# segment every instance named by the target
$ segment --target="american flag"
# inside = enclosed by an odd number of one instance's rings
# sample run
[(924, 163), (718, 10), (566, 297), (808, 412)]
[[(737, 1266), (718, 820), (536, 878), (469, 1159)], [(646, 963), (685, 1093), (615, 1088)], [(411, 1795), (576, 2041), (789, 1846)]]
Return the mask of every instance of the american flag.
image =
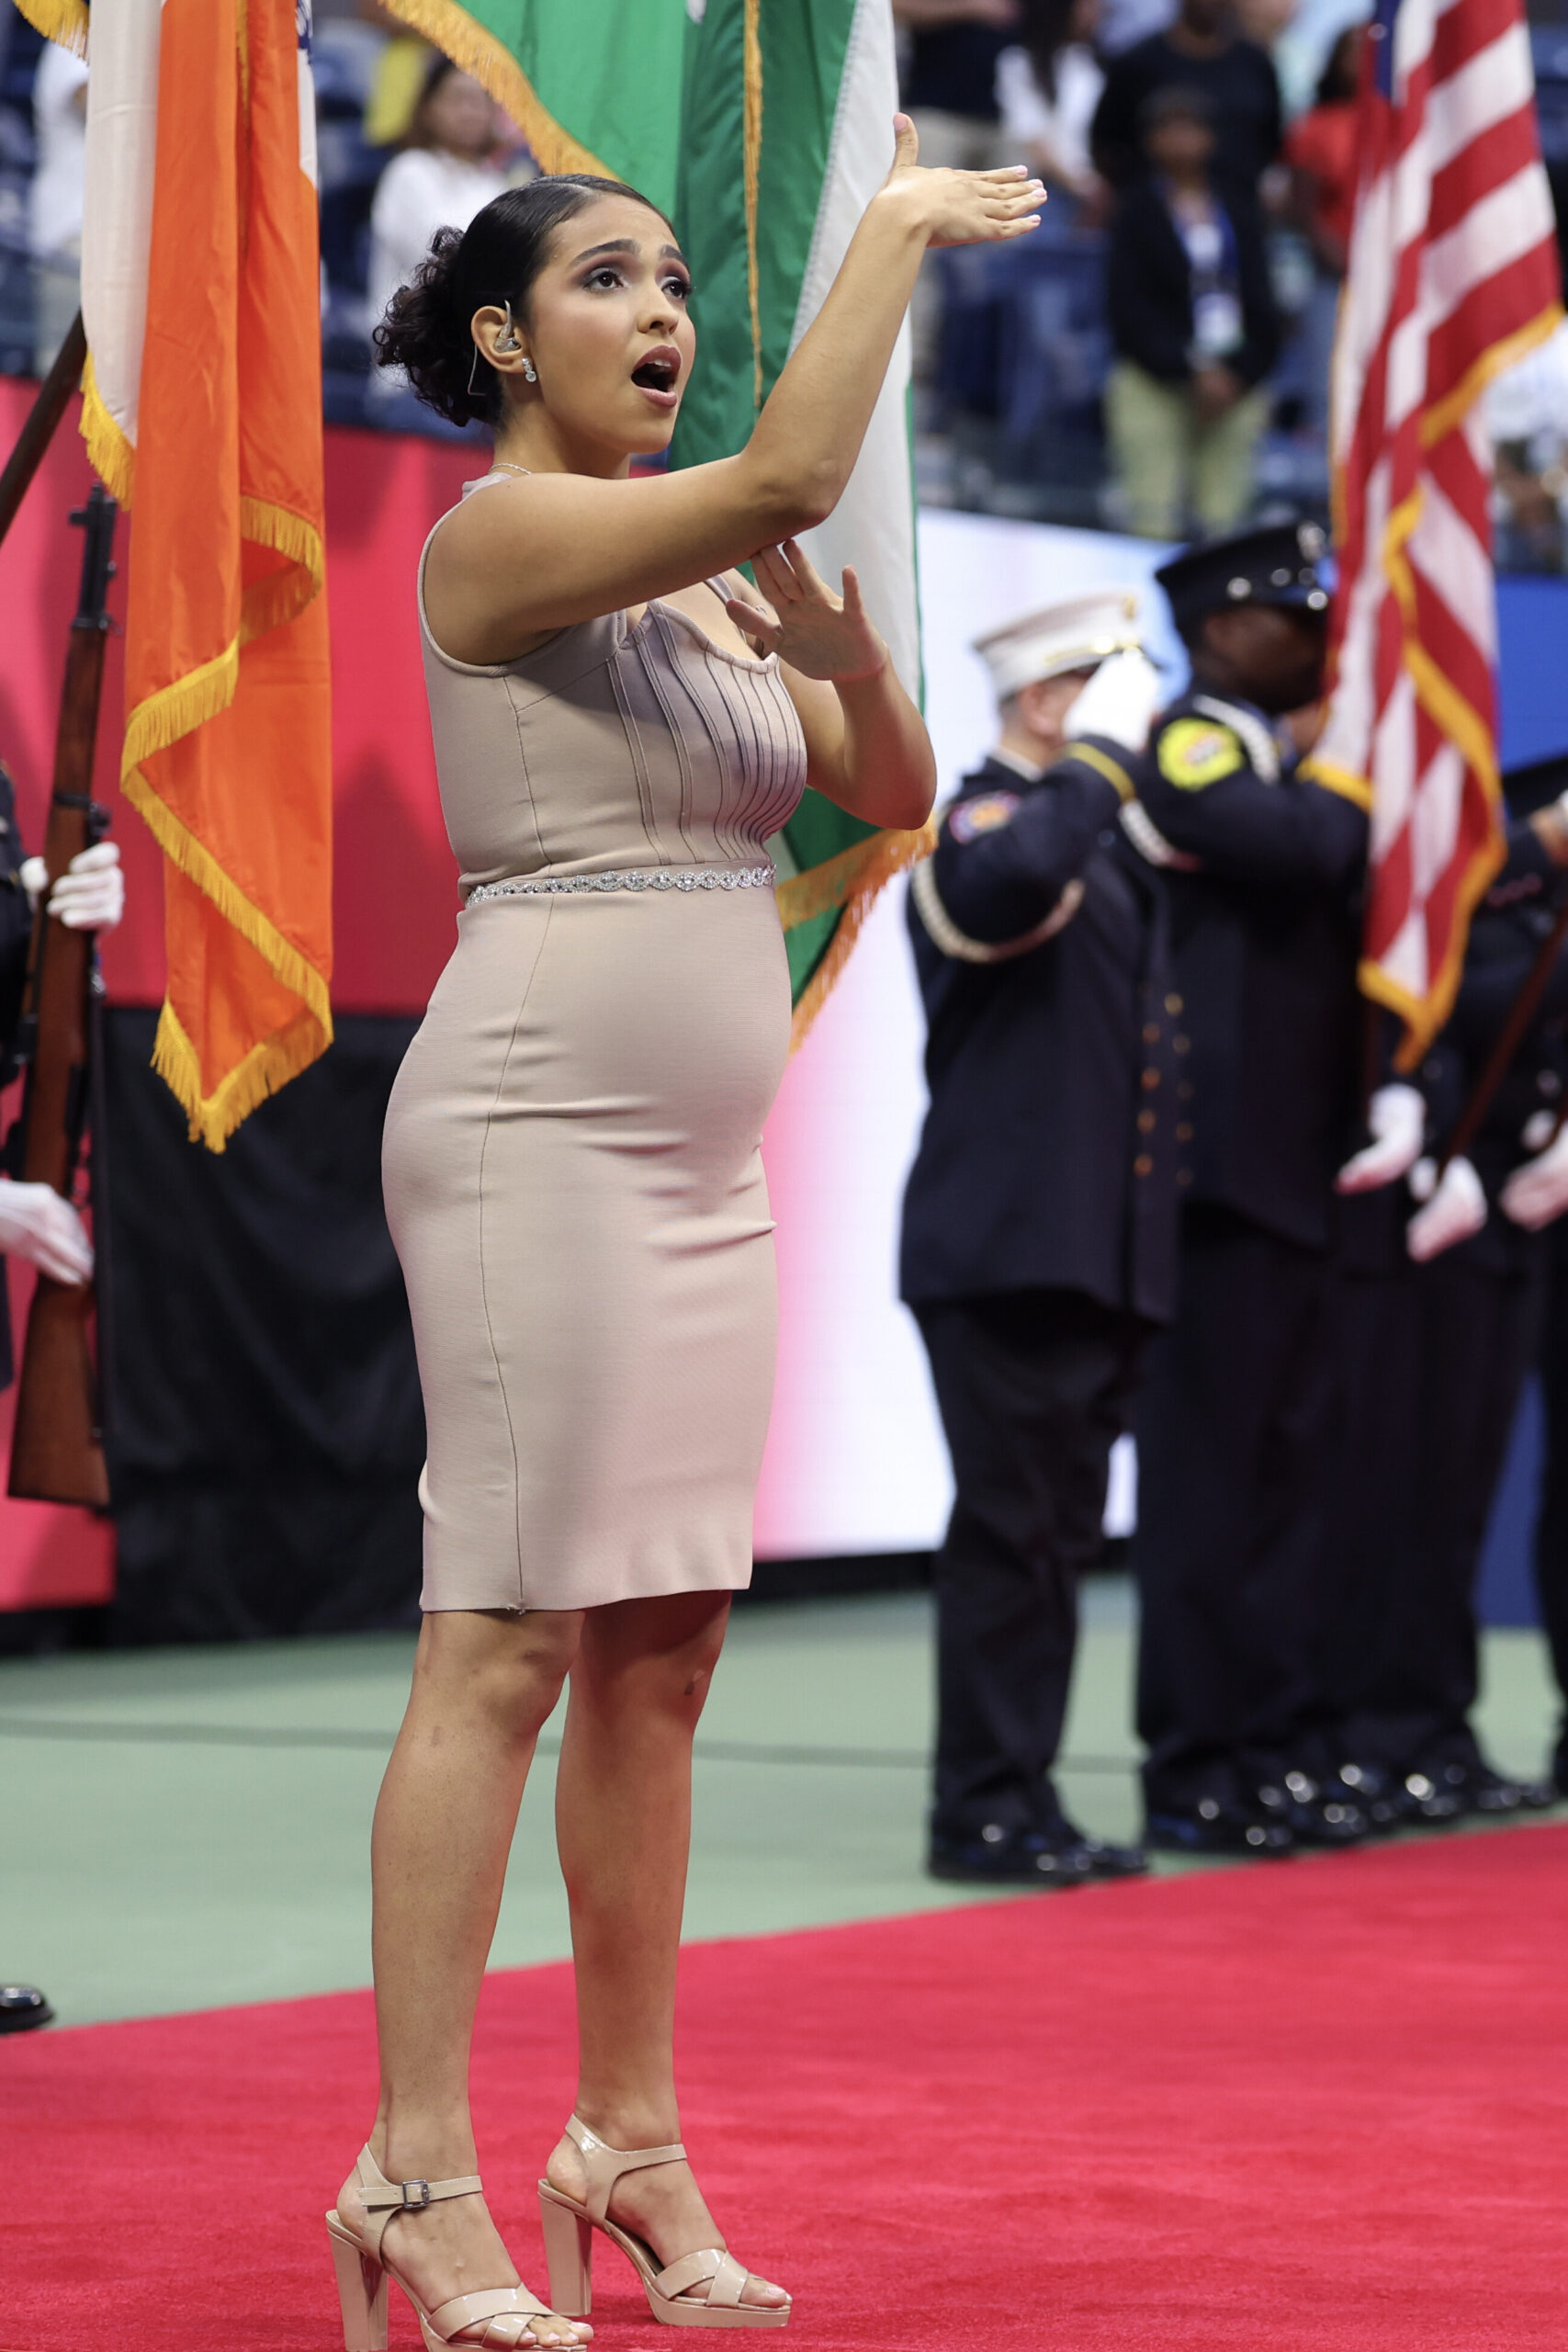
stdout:
[(1520, 0), (1380, 0), (1369, 34), (1359, 107), (1359, 182), (1334, 369), (1331, 436), (1339, 582), (1333, 616), (1331, 706), (1311, 769), (1371, 809), (1371, 866), (1361, 976), (1364, 991), (1404, 1018), (1404, 1060), (1416, 1060), (1451, 1008), (1472, 910), (1501, 860), (1495, 701), (1495, 605), (1488, 502), (1492, 467), (1477, 402), (1487, 381), (1551, 330), (1561, 314), (1561, 281), (1551, 198), (1540, 154), (1530, 47)]

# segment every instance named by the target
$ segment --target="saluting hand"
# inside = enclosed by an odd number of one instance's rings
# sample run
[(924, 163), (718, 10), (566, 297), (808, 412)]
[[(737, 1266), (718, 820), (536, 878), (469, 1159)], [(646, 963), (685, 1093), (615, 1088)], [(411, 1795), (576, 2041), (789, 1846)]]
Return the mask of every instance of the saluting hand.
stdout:
[(796, 540), (789, 539), (779, 548), (761, 550), (752, 560), (761, 597), (731, 596), (726, 609), (741, 632), (805, 676), (840, 684), (878, 675), (887, 662), (887, 647), (866, 615), (854, 569), (847, 567), (842, 575), (842, 595), (836, 595), (817, 572)]

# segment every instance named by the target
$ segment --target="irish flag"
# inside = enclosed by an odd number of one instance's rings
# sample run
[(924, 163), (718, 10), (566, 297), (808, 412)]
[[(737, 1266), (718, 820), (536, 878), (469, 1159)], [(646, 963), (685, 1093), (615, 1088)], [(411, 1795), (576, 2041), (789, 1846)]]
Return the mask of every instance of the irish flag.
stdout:
[(291, 0), (20, 0), (40, 29), (86, 50), (90, 66), (82, 301), (89, 349), (83, 427), (95, 465), (131, 514), (122, 786), (164, 848), (168, 980), (154, 1057), (200, 1139), (216, 1151), (257, 1102), (317, 1057), (330, 1041), (332, 793), (323, 545), (318, 241), (307, 8)]
[[(745, 442), (761, 401), (823, 300), (863, 210), (891, 163), (897, 85), (888, 0), (387, 0), (390, 8), (479, 77), (523, 130), (546, 170), (583, 170), (625, 179), (672, 214), (694, 267), (699, 353), (671, 457), (680, 465), (732, 455)], [(795, 991), (797, 1041), (826, 997), (881, 882), (924, 852), (925, 835), (876, 831), (810, 794), (773, 847)], [(919, 665), (905, 345), (892, 368), (857, 468), (835, 515), (807, 541), (814, 562), (831, 583), (852, 560), (906, 685), (918, 691)]]

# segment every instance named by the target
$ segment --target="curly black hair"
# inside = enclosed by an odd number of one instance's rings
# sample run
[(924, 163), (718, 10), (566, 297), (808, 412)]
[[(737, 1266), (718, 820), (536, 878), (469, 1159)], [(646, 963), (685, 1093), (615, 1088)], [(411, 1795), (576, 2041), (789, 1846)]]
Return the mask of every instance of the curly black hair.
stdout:
[(501, 415), (500, 379), (473, 342), (470, 322), (477, 309), (509, 304), (519, 313), (549, 254), (556, 230), (603, 194), (631, 198), (664, 219), (659, 208), (625, 182), (585, 174), (547, 175), (502, 193), (480, 209), (465, 231), (443, 227), (434, 237), (428, 257), (392, 299), (372, 335), (378, 366), (403, 368), (417, 396), (443, 417), (460, 426), (476, 420), (494, 424)]

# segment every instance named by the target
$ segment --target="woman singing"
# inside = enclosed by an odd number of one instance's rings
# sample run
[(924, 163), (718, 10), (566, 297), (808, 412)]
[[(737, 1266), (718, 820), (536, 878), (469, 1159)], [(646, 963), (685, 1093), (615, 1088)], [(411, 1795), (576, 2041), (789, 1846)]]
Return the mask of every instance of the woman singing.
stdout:
[[(529, 2347), (586, 2341), (592, 2237), (602, 2230), (635, 2266), (655, 2317), (678, 2325), (784, 2326), (790, 2301), (728, 2255), (680, 2147), (671, 2023), (688, 1843), (691, 1745), (735, 1590), (749, 1582), (753, 1493), (769, 1414), (774, 1349), (774, 1261), (758, 1140), (786, 1057), (790, 988), (765, 845), (809, 785), (875, 826), (918, 827), (935, 784), (929, 740), (847, 573), (841, 601), (817, 577), (791, 537), (829, 514), (853, 466), (926, 248), (1023, 234), (1042, 193), (1021, 168), (978, 174), (919, 169), (912, 127), (899, 117), (895, 166), (863, 217), (836, 282), (737, 457), (668, 475), (631, 479), (630, 461), (667, 447), (694, 354), (687, 269), (670, 223), (630, 188), (594, 177), (551, 176), (497, 197), (461, 234), (445, 230), (378, 332), (378, 351), (441, 415), (494, 426), (495, 465), (428, 538), (418, 581), (423, 654), (444, 810), (465, 898), (457, 944), (395, 1085), (385, 1136), (386, 1202), (412, 1306), (428, 1424), (423, 1620), (411, 1700), (375, 1815), (373, 1947), (382, 2083), (374, 2132), (328, 2221), (350, 2352), (384, 2346), (389, 2274), (414, 2304), (426, 2343)], [(570, 1676), (556, 1811), (571, 1924), (581, 2031), (577, 2104), (540, 2185), (553, 2312), (525, 2290), (482, 2200), (467, 2095), (471, 2025), (536, 1736)], [(731, 569), (751, 557), (767, 602)]]

